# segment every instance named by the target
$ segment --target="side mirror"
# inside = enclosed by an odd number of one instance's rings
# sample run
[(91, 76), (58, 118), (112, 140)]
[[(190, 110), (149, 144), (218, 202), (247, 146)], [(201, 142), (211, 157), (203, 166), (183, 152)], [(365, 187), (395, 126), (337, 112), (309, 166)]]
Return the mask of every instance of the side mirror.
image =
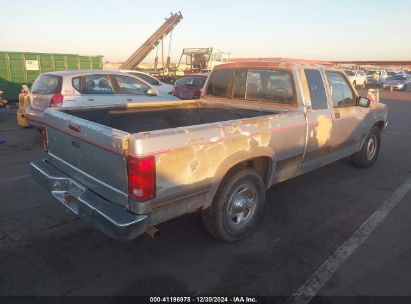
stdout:
[(367, 108), (370, 107), (370, 103), (371, 101), (367, 98), (363, 97), (359, 97), (358, 104), (359, 107)]
[(146, 94), (150, 96), (156, 96), (158, 95), (156, 90), (151, 88), (147, 90)]

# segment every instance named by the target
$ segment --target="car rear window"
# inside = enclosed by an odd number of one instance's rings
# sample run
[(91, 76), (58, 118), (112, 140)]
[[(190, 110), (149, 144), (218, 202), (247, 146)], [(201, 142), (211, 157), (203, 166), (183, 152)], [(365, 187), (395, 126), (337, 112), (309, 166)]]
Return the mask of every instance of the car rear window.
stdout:
[(188, 77), (184, 77), (177, 80), (176, 83), (177, 86), (190, 86), (201, 87), (204, 85), (206, 78), (207, 77), (199, 76), (190, 76)]
[(278, 103), (289, 104), (294, 104), (294, 95), (292, 77), (290, 73), (284, 70), (274, 70), (266, 69), (260, 70), (254, 69), (240, 68), (238, 69), (230, 69), (214, 70), (211, 75), (208, 84), (206, 92), (206, 96), (220, 97), (229, 99), (234, 98), (249, 100), (255, 100)]
[(290, 74), (284, 71), (264, 70), (248, 70), (246, 92), (246, 99), (253, 99), (257, 100), (274, 102), (278, 103), (293, 104), (293, 92), (291, 76)]
[(44, 95), (55, 94), (61, 93), (62, 85), (62, 78), (61, 76), (51, 75), (39, 75), (36, 79), (32, 86), (31, 91), (31, 93)]

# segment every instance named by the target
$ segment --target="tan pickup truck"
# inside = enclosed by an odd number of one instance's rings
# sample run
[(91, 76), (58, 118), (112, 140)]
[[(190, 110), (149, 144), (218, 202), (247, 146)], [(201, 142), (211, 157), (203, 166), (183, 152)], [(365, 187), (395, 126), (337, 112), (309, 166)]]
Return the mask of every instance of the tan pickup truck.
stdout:
[(46, 110), (43, 143), (47, 153), (45, 159), (31, 163), (33, 177), (48, 188), (52, 195), (69, 209), (111, 237), (117, 239), (128, 240), (147, 232), (153, 233), (155, 225), (189, 212), (201, 211), (206, 229), (214, 236), (225, 241), (239, 240), (251, 232), (262, 214), (265, 202), (265, 191), (272, 185), (305, 173), (350, 155), (354, 164), (363, 168), (372, 166), (378, 157), (381, 141), (381, 133), (387, 125), (387, 106), (359, 96), (342, 71), (316, 66), (291, 63), (248, 63), (224, 64), (214, 68), (205, 85), (203, 97), (198, 100), (165, 102), (137, 103), (119, 106), (53, 109)]

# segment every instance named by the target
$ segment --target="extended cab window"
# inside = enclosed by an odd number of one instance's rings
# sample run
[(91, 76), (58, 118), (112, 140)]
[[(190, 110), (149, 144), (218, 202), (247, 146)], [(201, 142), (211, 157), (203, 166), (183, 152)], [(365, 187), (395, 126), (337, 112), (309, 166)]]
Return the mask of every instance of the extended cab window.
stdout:
[(269, 101), (278, 103), (293, 104), (293, 93), (291, 75), (284, 71), (262, 70), (248, 70), (247, 78), (246, 91), (246, 99), (253, 99), (265, 101)]
[(327, 98), (325, 88), (321, 73), (319, 70), (305, 69), (305, 74), (310, 94), (312, 109), (316, 110), (319, 109), (328, 109)]
[(223, 70), (214, 70), (211, 75), (209, 81), (207, 89), (206, 95), (209, 95), (217, 97), (230, 98), (232, 97), (232, 86), (234, 69), (225, 69)]
[(96, 74), (98, 75), (90, 75), (84, 76), (84, 86), (81, 93), (86, 94), (113, 94), (113, 89), (109, 79), (107, 75), (102, 75)]
[(327, 79), (329, 84), (334, 108), (339, 107), (354, 106), (354, 95), (349, 85), (341, 73), (335, 72), (326, 72)]

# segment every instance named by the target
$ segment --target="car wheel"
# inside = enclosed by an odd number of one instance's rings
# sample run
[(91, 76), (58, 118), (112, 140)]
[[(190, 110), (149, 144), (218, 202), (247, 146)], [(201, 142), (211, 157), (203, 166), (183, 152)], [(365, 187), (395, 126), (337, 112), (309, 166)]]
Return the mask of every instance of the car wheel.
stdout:
[(206, 229), (211, 235), (220, 240), (228, 242), (238, 241), (248, 235), (255, 227), (259, 218), (261, 217), (265, 202), (265, 187), (261, 176), (254, 170), (250, 168), (245, 168), (230, 174), (223, 180), (216, 194), (210, 207), (202, 211), (202, 215), (203, 223)]
[(376, 161), (378, 157), (381, 143), (381, 133), (380, 129), (375, 126), (373, 126), (371, 130), (363, 144), (363, 145), (359, 151), (351, 155), (351, 159), (354, 164), (358, 167), (363, 168), (368, 168), (372, 166)]

